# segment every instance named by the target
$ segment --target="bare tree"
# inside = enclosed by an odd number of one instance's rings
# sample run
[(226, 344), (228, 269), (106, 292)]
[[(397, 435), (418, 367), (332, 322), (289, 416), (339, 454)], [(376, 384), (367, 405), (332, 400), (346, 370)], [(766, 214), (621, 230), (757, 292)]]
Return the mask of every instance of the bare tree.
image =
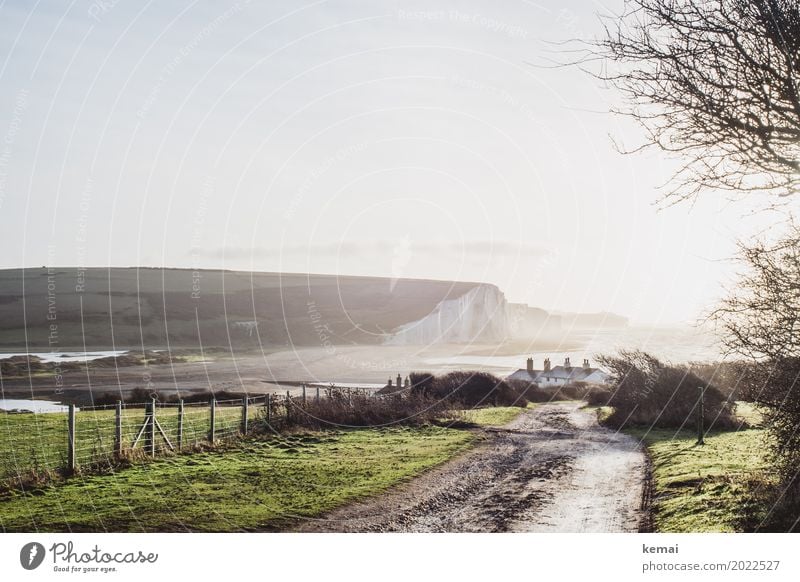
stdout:
[(796, 0), (626, 0), (622, 16), (605, 20), (605, 34), (596, 44), (591, 58), (599, 58), (604, 65), (598, 75), (623, 92), (627, 104), (618, 111), (634, 118), (646, 131), (645, 144), (635, 150), (655, 146), (679, 156), (683, 161), (665, 198), (672, 201), (686, 200), (705, 190), (722, 190), (739, 193), (762, 192), (784, 197), (797, 193), (800, 182), (800, 8)]
[[(791, 223), (787, 234), (774, 243), (756, 242), (741, 246), (740, 257), (746, 269), (739, 276), (738, 283), (716, 311), (715, 316), (724, 329), (723, 340), (730, 351), (750, 360), (751, 364), (739, 366), (742, 397), (762, 406), (766, 428), (771, 438), (774, 466), (781, 478), (782, 488), (776, 498), (773, 518), (800, 515), (800, 227), (795, 223)], [(800, 520), (799, 516), (790, 528), (796, 528)]]
[[(686, 200), (708, 190), (748, 195), (757, 192), (771, 195), (772, 202), (800, 191), (800, 5), (797, 0), (627, 0), (621, 17), (606, 21), (605, 33), (591, 54), (604, 64), (598, 75), (623, 92), (626, 104), (618, 111), (635, 119), (645, 130), (645, 142), (639, 149), (653, 146), (674, 154), (683, 161), (665, 197), (672, 202)], [(791, 223), (789, 233), (775, 243), (754, 242), (741, 245), (740, 256), (746, 268), (737, 285), (716, 312), (728, 348), (753, 362), (742, 367), (743, 392), (765, 409), (765, 422), (783, 488), (773, 505), (794, 521), (800, 510), (800, 227)], [(795, 529), (800, 522), (798, 517), (788, 528)]]
[(737, 287), (729, 293), (715, 312), (715, 318), (722, 324), (724, 342), (729, 351), (755, 361), (776, 361), (788, 358), (800, 358), (800, 229), (793, 221), (789, 227), (789, 232), (776, 242), (772, 243), (757, 241), (740, 245), (740, 260), (745, 270), (739, 275)]

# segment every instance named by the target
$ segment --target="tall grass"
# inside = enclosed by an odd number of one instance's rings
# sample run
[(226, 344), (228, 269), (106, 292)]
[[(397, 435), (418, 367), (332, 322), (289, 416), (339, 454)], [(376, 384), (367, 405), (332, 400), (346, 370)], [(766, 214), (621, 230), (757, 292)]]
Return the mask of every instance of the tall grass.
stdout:
[(397, 425), (418, 426), (431, 423), (444, 414), (448, 407), (446, 402), (411, 393), (388, 395), (370, 395), (364, 392), (356, 392), (338, 388), (327, 388), (324, 399), (308, 398), (304, 404), (301, 398), (294, 397), (277, 402), (269, 420), (264, 410), (260, 412), (261, 427), (271, 431), (279, 431), (300, 428), (316, 430), (343, 428), (383, 427)]

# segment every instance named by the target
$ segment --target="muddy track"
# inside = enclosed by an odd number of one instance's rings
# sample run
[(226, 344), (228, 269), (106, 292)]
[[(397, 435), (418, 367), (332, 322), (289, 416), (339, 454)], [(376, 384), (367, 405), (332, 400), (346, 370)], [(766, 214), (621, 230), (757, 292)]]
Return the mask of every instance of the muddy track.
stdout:
[(486, 430), (484, 443), (462, 456), (378, 497), (339, 509), (320, 519), (306, 521), (298, 527), (298, 531), (371, 532), (635, 532), (646, 526), (645, 513), (642, 506), (646, 469), (645, 456), (634, 439), (599, 426), (593, 413), (581, 409), (579, 403), (545, 404), (524, 413), (506, 427)]

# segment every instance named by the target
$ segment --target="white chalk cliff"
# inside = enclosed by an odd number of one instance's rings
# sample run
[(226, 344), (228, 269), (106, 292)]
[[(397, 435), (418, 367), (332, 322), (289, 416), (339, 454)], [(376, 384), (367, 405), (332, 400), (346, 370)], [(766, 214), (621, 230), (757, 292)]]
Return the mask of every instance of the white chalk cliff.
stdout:
[(505, 296), (495, 285), (479, 284), (460, 297), (444, 300), (438, 303), (432, 312), (423, 318), (403, 325), (394, 330), (383, 342), (387, 345), (426, 345), (440, 343), (496, 342), (506, 339), (509, 335), (509, 326)]

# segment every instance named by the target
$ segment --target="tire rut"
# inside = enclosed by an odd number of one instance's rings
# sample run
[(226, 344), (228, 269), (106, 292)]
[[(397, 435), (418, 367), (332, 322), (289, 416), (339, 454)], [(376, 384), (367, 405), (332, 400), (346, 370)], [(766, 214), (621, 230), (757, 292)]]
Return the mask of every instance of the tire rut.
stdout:
[(599, 426), (592, 414), (580, 408), (580, 403), (545, 404), (523, 413), (508, 426), (484, 430), (487, 441), (470, 452), (378, 497), (336, 510), (321, 519), (306, 521), (297, 530), (304, 531), (367, 532), (496, 532), (519, 531), (637, 531), (643, 521), (641, 502), (646, 464), (644, 456), (634, 439)]

